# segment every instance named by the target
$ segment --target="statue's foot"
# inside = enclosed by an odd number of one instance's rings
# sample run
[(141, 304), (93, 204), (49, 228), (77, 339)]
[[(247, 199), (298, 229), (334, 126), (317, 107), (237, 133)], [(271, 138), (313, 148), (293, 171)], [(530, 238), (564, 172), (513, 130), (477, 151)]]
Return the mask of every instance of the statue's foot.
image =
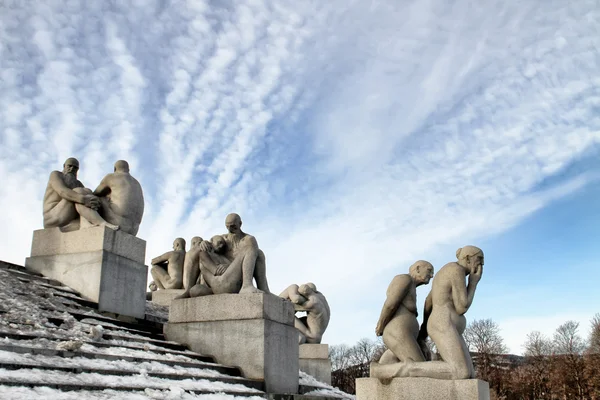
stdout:
[(185, 291), (185, 292), (178, 296), (174, 297), (174, 299), (181, 299), (190, 298), (190, 293), (189, 291)]
[(394, 378), (399, 377), (409, 377), (410, 375), (409, 371), (412, 361), (408, 361), (406, 362), (400, 362), (392, 364), (381, 364), (377, 362), (372, 362), (370, 365), (370, 377), (377, 378), (381, 380), (385, 380)]
[(149, 284), (148, 288), (149, 288), (151, 292), (159, 290), (158, 289), (158, 287), (154, 281), (153, 281)]
[(253, 286), (245, 286), (247, 287), (242, 287), (239, 292), (240, 294), (245, 293), (264, 293), (264, 292), (258, 289)]

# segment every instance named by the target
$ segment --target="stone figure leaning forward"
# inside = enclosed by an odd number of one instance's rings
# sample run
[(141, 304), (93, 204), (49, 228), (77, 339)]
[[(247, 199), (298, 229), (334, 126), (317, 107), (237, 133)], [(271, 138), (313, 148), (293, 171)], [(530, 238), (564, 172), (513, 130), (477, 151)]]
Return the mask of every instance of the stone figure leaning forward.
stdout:
[(144, 207), (143, 193), (138, 181), (129, 174), (129, 166), (127, 162), (122, 160), (116, 162), (114, 173), (107, 175), (94, 192), (84, 186), (77, 178), (79, 167), (79, 161), (74, 158), (68, 158), (63, 165), (63, 171), (53, 171), (50, 175), (43, 201), (43, 214), (44, 228), (52, 228), (57, 227), (66, 232), (90, 226), (105, 226), (114, 230), (121, 229), (125, 232), (133, 235), (137, 234), (143, 213)]
[[(466, 327), (466, 320), (464, 315), (470, 307), (473, 301), (477, 285), (482, 276), (484, 261), (484, 255), (481, 249), (474, 246), (466, 246), (456, 251), (457, 261), (448, 263), (439, 270), (433, 279), (432, 288), (425, 302), (423, 322), (417, 338), (417, 342), (424, 342), (428, 336), (432, 339), (443, 361), (435, 361), (419, 362), (410, 358), (402, 359), (402, 353), (406, 352), (405, 348), (396, 351), (401, 354), (395, 354), (400, 362), (387, 364), (371, 363), (371, 377), (386, 379), (397, 377), (425, 377), (454, 380), (475, 378), (475, 372), (468, 348), (462, 335)], [(464, 282), (468, 276), (468, 285)]]
[(306, 316), (301, 318), (295, 317), (295, 326), (299, 333), (299, 344), (320, 344), (324, 333), (329, 323), (330, 317), (330, 309), (327, 301), (322, 293), (318, 291), (314, 283), (307, 283), (299, 286), (295, 284), (291, 285), (282, 292), (279, 296), (292, 302), (296, 312), (306, 312)]
[[(230, 293), (270, 293), (266, 277), (266, 259), (263, 251), (259, 249), (255, 238), (241, 230), (242, 222), (238, 214), (232, 213), (227, 216), (225, 224), (228, 231), (226, 234), (213, 236), (210, 241), (203, 241), (197, 251), (198, 265), (203, 282), (196, 282), (192, 287), (186, 287), (186, 291), (177, 298), (195, 297), (213, 294)], [(185, 269), (184, 286), (194, 284), (197, 273), (191, 259), (189, 265)], [(256, 288), (253, 284), (253, 279), (256, 280)]]

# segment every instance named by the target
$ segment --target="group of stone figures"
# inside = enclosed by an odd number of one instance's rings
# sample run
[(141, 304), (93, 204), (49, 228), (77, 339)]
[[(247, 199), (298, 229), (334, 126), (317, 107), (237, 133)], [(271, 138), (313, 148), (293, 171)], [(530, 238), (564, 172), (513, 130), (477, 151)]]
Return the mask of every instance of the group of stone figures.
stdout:
[[(441, 379), (467, 379), (476, 377), (469, 351), (462, 335), (466, 326), (465, 314), (472, 304), (476, 288), (483, 272), (484, 256), (482, 250), (474, 246), (466, 246), (456, 251), (457, 261), (446, 264), (436, 273), (431, 290), (425, 301), (423, 321), (420, 327), (417, 320), (416, 297), (416, 287), (429, 283), (433, 275), (434, 269), (430, 262), (421, 260), (414, 263), (409, 269), (409, 273), (395, 276), (387, 291), (387, 296), (376, 327), (376, 336), (382, 336), (387, 349), (378, 363), (371, 363), (370, 374), (373, 378), (388, 379), (396, 377), (427, 377)], [(442, 360), (431, 361), (431, 354), (426, 341), (428, 337), (434, 342)], [(464, 281), (468, 276), (468, 284)]]
[[(238, 214), (232, 213), (227, 216), (225, 223), (228, 233), (213, 236), (210, 240), (204, 240), (198, 236), (192, 238), (190, 250), (186, 252), (186, 241), (182, 238), (176, 238), (173, 243), (173, 250), (152, 259), (151, 273), (154, 280), (149, 284), (152, 291), (163, 289), (184, 289), (183, 293), (175, 299), (227, 293), (270, 293), (266, 275), (266, 260), (264, 252), (259, 248), (255, 237), (241, 231), (242, 221)], [(320, 343), (323, 334), (329, 322), (330, 312), (328, 304), (323, 294), (318, 291), (312, 282), (299, 286), (294, 284), (289, 287), (279, 296), (293, 302), (296, 312), (306, 312), (306, 317), (296, 318), (295, 325), (299, 332), (299, 343)], [(252, 284), (254, 279), (256, 287)]]

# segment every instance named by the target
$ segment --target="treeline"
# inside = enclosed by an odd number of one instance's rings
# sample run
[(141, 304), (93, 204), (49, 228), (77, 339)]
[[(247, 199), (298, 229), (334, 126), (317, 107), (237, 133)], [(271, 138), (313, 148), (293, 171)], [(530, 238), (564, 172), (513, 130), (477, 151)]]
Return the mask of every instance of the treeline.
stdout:
[[(551, 337), (547, 337), (537, 331), (529, 333), (523, 346), (524, 355), (520, 356), (507, 354), (507, 349), (497, 324), (491, 319), (476, 320), (470, 323), (465, 331), (464, 336), (472, 355), (478, 378), (490, 382), (491, 399), (515, 400), (600, 400), (600, 314), (596, 314), (591, 321), (591, 332), (589, 338), (583, 338), (579, 331), (579, 323), (572, 321), (568, 321), (558, 327)], [(353, 346), (341, 345), (330, 346), (330, 357), (332, 364), (332, 385), (349, 393), (355, 394), (355, 378), (369, 377), (369, 363), (378, 361), (386, 347), (380, 339), (375, 341), (364, 338)], [(430, 343), (434, 359), (441, 359), (434, 346)]]

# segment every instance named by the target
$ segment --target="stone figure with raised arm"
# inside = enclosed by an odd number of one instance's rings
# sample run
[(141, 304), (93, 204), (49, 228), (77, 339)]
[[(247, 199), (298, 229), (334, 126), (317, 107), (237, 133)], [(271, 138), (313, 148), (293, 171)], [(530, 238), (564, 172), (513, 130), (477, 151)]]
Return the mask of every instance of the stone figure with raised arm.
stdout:
[[(387, 379), (395, 377), (427, 377), (439, 379), (467, 379), (476, 377), (469, 351), (462, 335), (466, 327), (466, 319), (464, 315), (472, 304), (477, 285), (482, 276), (484, 261), (484, 255), (481, 249), (474, 246), (466, 246), (457, 250), (456, 255), (458, 260), (447, 264), (438, 271), (433, 280), (431, 292), (426, 299), (424, 310), (424, 318), (419, 334), (418, 341), (424, 341), (429, 334), (441, 356), (443, 361), (416, 362), (409, 360), (393, 364), (383, 365), (372, 364), (371, 376), (383, 379)], [(468, 276), (468, 285), (464, 282)]]
[[(387, 349), (379, 360), (379, 364), (391, 364), (403, 361), (410, 361), (421, 362), (430, 358), (429, 349), (423, 340), (418, 340), (419, 330), (419, 324), (417, 320), (416, 287), (429, 283), (433, 275), (434, 269), (430, 262), (419, 260), (410, 266), (409, 273), (395, 276), (387, 289), (386, 298), (375, 330), (377, 336), (382, 336)], [(371, 371), (376, 374), (377, 364), (373, 364)]]
[(320, 344), (324, 333), (329, 323), (330, 317), (330, 309), (327, 301), (323, 294), (318, 291), (314, 283), (307, 283), (299, 286), (295, 284), (291, 285), (282, 292), (279, 296), (292, 302), (296, 312), (306, 312), (306, 316), (301, 318), (295, 317), (295, 326), (299, 333), (299, 344)]
[(122, 231), (132, 235), (136, 235), (138, 231), (143, 216), (144, 208), (144, 201), (143, 192), (140, 183), (130, 174), (128, 161), (120, 160), (114, 164), (114, 172), (107, 175), (103, 178), (98, 187), (94, 190), (93, 194), (99, 198), (100, 202), (99, 214), (108, 222), (119, 227)]
[(86, 188), (77, 178), (79, 167), (79, 161), (75, 158), (68, 158), (63, 165), (63, 171), (53, 171), (50, 175), (43, 201), (43, 222), (44, 228), (51, 228), (58, 227), (64, 232), (74, 231), (80, 229), (82, 223), (93, 226), (104, 226), (117, 231), (119, 226), (105, 220), (98, 212), (101, 206), (101, 201), (91, 190)]
[(186, 244), (184, 238), (176, 238), (173, 243), (173, 250), (152, 259), (152, 263), (151, 274), (154, 280), (153, 283), (159, 289), (181, 289), (183, 284), (183, 272), (184, 260), (186, 255), (185, 246)]
[[(229, 293), (270, 293), (266, 277), (266, 259), (263, 251), (259, 249), (256, 239), (251, 235), (247, 234), (241, 230), (242, 221), (239, 215), (233, 213), (226, 216), (226, 227), (229, 233), (215, 236), (209, 241), (203, 241), (200, 245), (201, 250), (199, 254), (200, 270), (204, 283), (199, 283), (184, 292), (179, 298), (194, 297), (212, 294)], [(256, 280), (257, 288), (253, 286), (253, 279)]]

